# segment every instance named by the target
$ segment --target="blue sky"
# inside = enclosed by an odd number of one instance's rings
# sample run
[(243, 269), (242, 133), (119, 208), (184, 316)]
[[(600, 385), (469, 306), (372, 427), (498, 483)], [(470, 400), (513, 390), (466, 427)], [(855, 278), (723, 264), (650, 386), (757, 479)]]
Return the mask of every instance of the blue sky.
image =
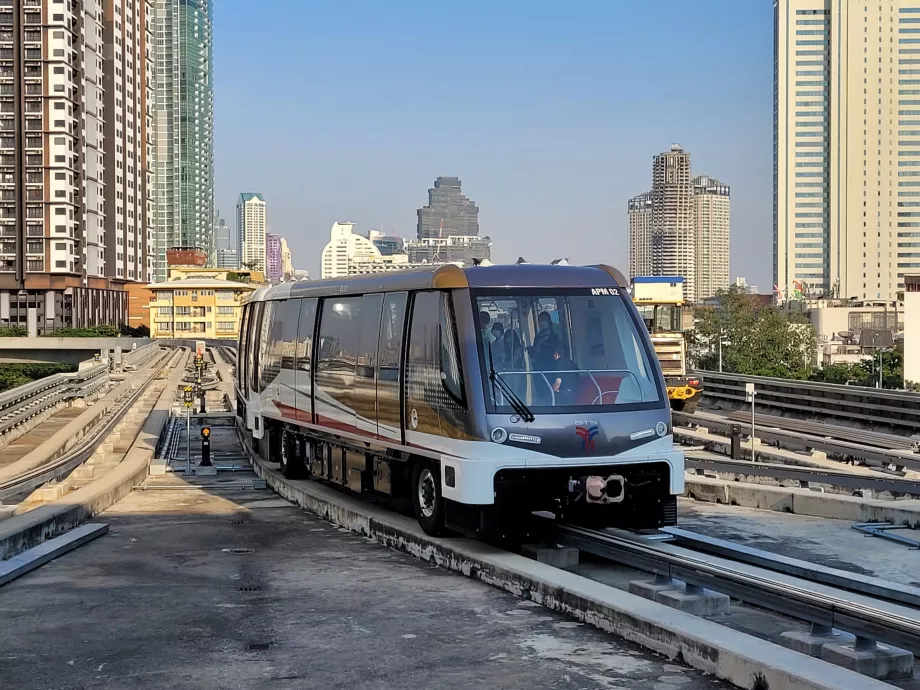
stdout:
[(493, 260), (545, 262), (564, 255), (577, 263), (604, 262), (627, 268), (627, 200), (650, 185), (652, 156), (678, 141), (691, 153), (694, 172), (718, 178), (732, 186), (732, 276), (742, 275), (768, 293), (772, 284), (772, 2), (768, 0), (714, 0), (692, 3), (681, 0), (574, 0), (564, 3), (541, 0), (467, 0), (463, 2), (271, 0), (261, 3), (215, 0), (215, 101), (217, 206), (233, 228), (237, 195), (243, 191), (261, 191), (268, 201), (271, 230), (288, 238), (296, 265), (319, 276), (319, 256), (334, 220), (353, 220), (362, 229), (379, 229), (409, 237), (415, 236), (416, 209), (427, 202), (427, 190), (438, 175), (460, 176), (465, 193), (480, 206), (480, 229), (493, 238)]

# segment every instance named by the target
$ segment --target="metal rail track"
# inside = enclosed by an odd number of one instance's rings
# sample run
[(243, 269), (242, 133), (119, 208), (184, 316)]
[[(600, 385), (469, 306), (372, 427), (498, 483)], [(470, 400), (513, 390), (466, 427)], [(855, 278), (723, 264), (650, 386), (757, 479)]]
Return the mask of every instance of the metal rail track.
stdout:
[(819, 565), (701, 534), (675, 527), (666, 527), (660, 531), (673, 539), (672, 544), (688, 546), (698, 551), (726, 557), (741, 562), (847, 590), (914, 607), (920, 609), (920, 588)]
[(846, 631), (863, 638), (873, 640), (916, 651), (920, 649), (920, 612), (908, 607), (844, 591), (821, 584), (708, 555), (703, 555), (665, 543), (654, 543), (574, 526), (556, 525), (553, 529), (559, 543), (645, 571), (723, 593), (759, 607), (777, 612), (799, 620)]
[[(836, 433), (831, 425), (816, 424), (809, 426), (816, 434), (761, 426), (755, 429), (755, 435), (764, 441), (774, 444), (778, 447), (793, 450), (819, 450), (831, 455), (847, 459), (852, 458), (863, 460), (866, 464), (882, 468), (893, 466), (896, 472), (901, 472), (905, 468), (920, 471), (920, 455), (904, 450), (888, 450), (875, 446), (836, 439), (821, 432), (829, 430), (831, 434)], [(727, 438), (731, 437), (733, 428), (740, 427), (743, 434), (749, 432), (750, 416), (746, 425), (728, 418), (719, 419), (712, 415), (704, 416), (673, 412), (672, 417), (675, 423), (685, 426), (697, 425), (705, 427)]]
[[(755, 414), (755, 424), (761, 427), (765, 426), (790, 431), (797, 431), (809, 435), (856, 443), (861, 445), (884, 449), (911, 452), (915, 441), (900, 435), (881, 433), (868, 430), (856, 429), (831, 424), (763, 414)], [(728, 415), (728, 419), (736, 423), (749, 424), (751, 420), (751, 414), (741, 411), (737, 411)]]
[(226, 347), (218, 348), (222, 357), (229, 363), (233, 366), (237, 366), (238, 359), (237, 352), (235, 348)]
[(920, 496), (920, 480), (895, 477), (890, 478), (859, 475), (848, 472), (781, 464), (756, 462), (710, 457), (701, 455), (685, 454), (685, 464), (687, 468), (701, 474), (706, 471), (719, 473), (771, 478), (777, 480), (796, 480), (801, 488), (809, 488), (814, 484), (825, 485), (850, 490), (854, 493), (860, 490), (870, 490), (876, 492), (889, 492), (897, 496)]
[(151, 367), (151, 371), (140, 386), (129, 392), (120, 400), (102, 417), (93, 429), (89, 432), (73, 447), (61, 455), (40, 466), (0, 483), (0, 500), (21, 495), (27, 492), (32, 491), (49, 482), (63, 478), (92, 456), (98, 446), (139, 399), (152, 381), (161, 371), (160, 363), (168, 358), (170, 368), (175, 366), (183, 353), (177, 352), (162, 351), (162, 357)]
[(703, 371), (697, 371), (704, 385), (704, 397), (711, 402), (739, 407), (745, 405), (745, 383), (754, 383), (757, 391), (756, 403), (759, 408), (816, 419), (843, 422), (849, 425), (889, 429), (895, 432), (910, 435), (920, 433), (920, 394), (904, 391), (882, 390), (871, 388), (814, 382)]

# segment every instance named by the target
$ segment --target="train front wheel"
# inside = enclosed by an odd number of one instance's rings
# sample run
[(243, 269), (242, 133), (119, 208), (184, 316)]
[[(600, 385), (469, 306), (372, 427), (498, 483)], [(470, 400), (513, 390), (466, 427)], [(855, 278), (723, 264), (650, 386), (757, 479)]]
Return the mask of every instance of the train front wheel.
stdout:
[(279, 458), (280, 470), (283, 476), (290, 479), (304, 478), (307, 474), (307, 470), (302, 451), (303, 444), (299, 438), (294, 434), (285, 429), (281, 433), (281, 438), (279, 452)]
[(443, 497), (441, 493), (441, 483), (439, 467), (434, 463), (427, 461), (419, 461), (413, 466), (412, 481), (412, 493), (414, 512), (417, 519), (424, 532), (431, 536), (442, 536), (446, 534), (445, 521), (445, 506)]

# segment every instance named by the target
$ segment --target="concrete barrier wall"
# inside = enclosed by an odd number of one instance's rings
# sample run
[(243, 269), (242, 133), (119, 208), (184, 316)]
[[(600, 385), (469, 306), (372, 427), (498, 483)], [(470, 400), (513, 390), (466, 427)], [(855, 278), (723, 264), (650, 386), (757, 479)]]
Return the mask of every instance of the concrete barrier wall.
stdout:
[(148, 338), (56, 338), (50, 337), (26, 338), (0, 338), (0, 363), (32, 363), (36, 362), (77, 364), (91, 358), (105, 348), (113, 351), (115, 347), (121, 347), (124, 352), (131, 351), (135, 344), (138, 349), (155, 341)]

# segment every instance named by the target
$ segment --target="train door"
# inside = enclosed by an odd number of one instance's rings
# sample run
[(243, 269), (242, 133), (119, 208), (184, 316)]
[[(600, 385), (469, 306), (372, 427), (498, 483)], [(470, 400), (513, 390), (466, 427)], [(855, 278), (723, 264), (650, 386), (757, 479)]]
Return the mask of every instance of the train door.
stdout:
[(295, 373), (295, 352), (300, 314), (300, 300), (291, 299), (270, 303), (274, 304), (270, 332), (264, 379), (267, 386), (263, 398), (263, 412), (268, 411), (283, 417), (294, 418), (295, 404), (294, 379)]
[(359, 335), (358, 328), (363, 297), (330, 297), (323, 300), (318, 335), (317, 360), (315, 364), (314, 410), (317, 424), (350, 432), (356, 431), (354, 403), (354, 385)]
[(388, 293), (384, 299), (378, 340), (377, 409), (377, 436), (404, 444), (401, 408), (401, 377), (402, 345), (404, 338), (407, 297), (407, 292)]
[(295, 385), (295, 392), (296, 419), (302, 422), (313, 423), (313, 401), (311, 375), (313, 360), (313, 344), (317, 305), (316, 298), (302, 299), (297, 339)]
[(429, 447), (430, 443), (425, 437), (440, 435), (438, 404), (442, 388), (440, 378), (439, 355), (439, 326), (440, 292), (419, 292), (414, 295), (407, 353), (406, 378), (405, 430), (407, 442)]
[(253, 306), (252, 304), (245, 304), (242, 311), (240, 332), (237, 349), (236, 380), (236, 386), (238, 395), (243, 402), (246, 398), (246, 385), (247, 381), (246, 376), (247, 346), (248, 340), (250, 316)]
[(251, 421), (250, 427), (254, 438), (259, 439), (263, 438), (264, 432), (264, 423), (262, 417), (262, 404), (261, 395), (268, 384), (267, 377), (270, 370), (268, 366), (268, 348), (272, 315), (277, 302), (270, 301), (260, 303), (260, 307), (257, 312), (257, 329), (253, 335), (258, 336), (253, 339), (254, 361), (251, 369), (250, 396), (247, 408), (247, 415)]
[(377, 435), (377, 411), (376, 384), (378, 337), (381, 319), (381, 311), (384, 295), (379, 293), (363, 296), (357, 327), (358, 345), (353, 396), (358, 431), (373, 437)]

